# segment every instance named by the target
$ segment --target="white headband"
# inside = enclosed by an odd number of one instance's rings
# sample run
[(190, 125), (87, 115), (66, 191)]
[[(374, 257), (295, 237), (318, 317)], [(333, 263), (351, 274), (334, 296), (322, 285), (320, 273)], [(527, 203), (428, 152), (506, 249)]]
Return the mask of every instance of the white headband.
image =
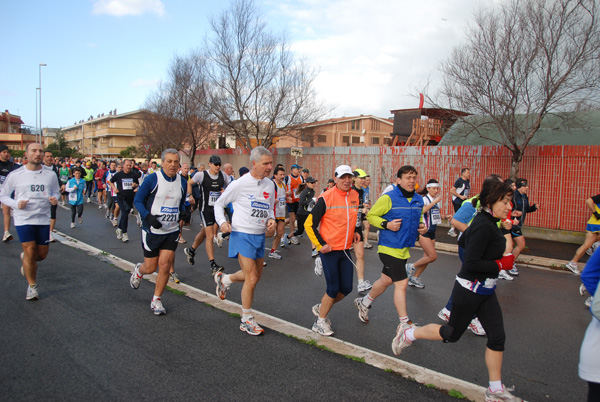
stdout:
[(426, 186), (426, 188), (439, 187), (440, 187), (439, 183), (428, 183)]

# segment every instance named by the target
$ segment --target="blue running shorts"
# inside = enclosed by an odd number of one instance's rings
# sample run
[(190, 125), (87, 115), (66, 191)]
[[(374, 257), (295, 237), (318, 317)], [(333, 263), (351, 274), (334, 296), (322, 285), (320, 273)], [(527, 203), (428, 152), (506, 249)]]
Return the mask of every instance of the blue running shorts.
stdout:
[(254, 260), (264, 258), (265, 250), (265, 234), (250, 234), (233, 231), (230, 236), (229, 243), (229, 250), (228, 254), (229, 258), (238, 258), (238, 254)]
[(37, 245), (49, 245), (50, 225), (24, 225), (20, 226), (16, 226), (17, 233), (19, 237), (20, 242), (23, 243), (35, 241)]

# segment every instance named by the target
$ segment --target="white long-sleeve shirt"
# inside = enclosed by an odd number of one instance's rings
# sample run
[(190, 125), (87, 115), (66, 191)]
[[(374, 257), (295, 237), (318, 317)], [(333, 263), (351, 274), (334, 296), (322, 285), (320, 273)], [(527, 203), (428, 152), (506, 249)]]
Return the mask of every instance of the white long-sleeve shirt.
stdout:
[[(15, 226), (30, 225), (50, 225), (50, 197), (60, 198), (60, 187), (55, 173), (51, 170), (42, 169), (36, 170), (28, 170), (25, 165), (9, 173), (6, 179), (0, 195), (0, 202), (12, 208)], [(18, 208), (18, 202), (25, 200), (29, 201), (23, 210)], [(10, 197), (13, 192), (15, 193), (14, 199)]]
[(255, 178), (249, 173), (230, 183), (223, 193), (218, 199), (214, 207), (215, 218), (219, 226), (226, 221), (224, 209), (229, 203), (233, 203), (232, 231), (240, 232), (250, 234), (261, 234), (265, 233), (266, 226), (268, 219), (274, 219), (274, 213), (275, 193), (272, 181), (268, 178), (264, 178), (259, 180)]

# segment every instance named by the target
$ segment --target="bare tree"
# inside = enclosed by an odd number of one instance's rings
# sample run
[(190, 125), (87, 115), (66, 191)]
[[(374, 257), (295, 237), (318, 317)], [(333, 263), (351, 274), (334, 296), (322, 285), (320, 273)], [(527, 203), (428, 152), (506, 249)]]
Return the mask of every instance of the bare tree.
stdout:
[(193, 164), (193, 159), (197, 150), (208, 143), (208, 138), (213, 127), (206, 97), (206, 84), (196, 55), (192, 53), (186, 57), (176, 56), (172, 62), (168, 74), (168, 80), (160, 84), (158, 90), (147, 98), (145, 106), (146, 112), (144, 118), (140, 122), (143, 140), (152, 145), (152, 153), (158, 153), (167, 148), (184, 149), (184, 147), (189, 148), (189, 156)]
[(568, 112), (598, 104), (598, 92), (600, 88), (600, 36), (598, 24), (598, 3), (594, 0), (514, 0), (478, 12), (473, 23), (468, 29), (466, 43), (455, 48), (449, 59), (440, 66), (444, 77), (440, 95), (449, 108), (465, 111), (477, 115), (462, 121), (470, 131), (485, 137), (491, 126), (501, 137), (489, 136), (489, 140), (496, 141), (508, 148), (512, 154), (511, 177), (517, 177), (524, 152), (538, 130), (543, 119), (550, 113)]
[(257, 145), (271, 146), (279, 137), (296, 133), (295, 127), (301, 124), (318, 120), (326, 113), (326, 107), (318, 101), (314, 89), (315, 71), (309, 67), (305, 61), (297, 59), (293, 54), (285, 37), (275, 35), (268, 31), (259, 12), (252, 0), (235, 0), (231, 6), (218, 17), (210, 20), (212, 34), (206, 41), (204, 70), (211, 84), (211, 111), (222, 126), (222, 130), (234, 134), (243, 147), (250, 149)]

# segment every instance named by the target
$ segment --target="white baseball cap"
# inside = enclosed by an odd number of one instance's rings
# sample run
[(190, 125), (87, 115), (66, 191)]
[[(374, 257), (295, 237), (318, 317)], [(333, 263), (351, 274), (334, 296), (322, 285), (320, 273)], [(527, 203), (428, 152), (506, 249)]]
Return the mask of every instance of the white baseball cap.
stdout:
[(341, 165), (337, 167), (335, 171), (335, 177), (341, 177), (347, 174), (353, 176), (354, 176), (353, 172), (350, 166), (346, 165)]

